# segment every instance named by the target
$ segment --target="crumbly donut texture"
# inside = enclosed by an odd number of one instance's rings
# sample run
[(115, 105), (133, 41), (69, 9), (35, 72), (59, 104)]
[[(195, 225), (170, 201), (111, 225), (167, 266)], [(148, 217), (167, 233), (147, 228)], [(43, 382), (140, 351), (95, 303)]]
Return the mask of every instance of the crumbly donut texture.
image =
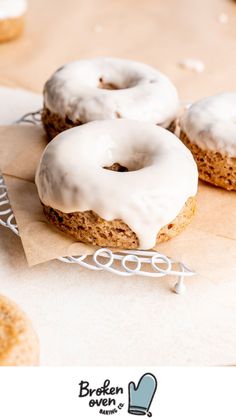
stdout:
[(21, 16), (20, 17), (10, 18), (0, 20), (0, 43), (6, 42), (14, 39), (18, 37), (22, 34), (24, 27), (24, 18), (25, 17)]
[[(63, 117), (58, 114), (53, 113), (48, 109), (44, 107), (43, 110), (41, 118), (42, 120), (43, 125), (47, 135), (48, 140), (50, 141), (62, 132), (68, 129), (81, 125), (81, 121), (77, 120), (75, 122), (71, 121), (68, 117)], [(174, 133), (176, 125), (175, 121), (176, 120), (172, 121), (170, 125), (170, 126), (166, 128), (173, 133)]]
[(167, 128), (177, 115), (179, 104), (178, 94), (175, 87), (167, 77), (155, 69), (143, 63), (128, 60), (108, 57), (82, 60), (70, 63), (58, 69), (44, 85), (44, 103), (43, 122), (47, 132), (51, 138), (62, 129), (97, 120), (120, 119), (118, 118), (150, 122)]
[(208, 150), (204, 150), (197, 145), (181, 130), (180, 134), (180, 138), (182, 141), (189, 149), (192, 153), (195, 160), (197, 164), (200, 179), (208, 182), (216, 186), (218, 186), (230, 191), (236, 191), (236, 158), (231, 157), (226, 155), (222, 155), (220, 152)]
[(81, 121), (77, 120), (73, 122), (68, 117), (64, 117), (58, 114), (51, 112), (48, 108), (44, 107), (43, 110), (41, 118), (42, 120), (43, 125), (47, 135), (48, 140), (52, 140), (55, 137), (61, 132), (74, 127), (77, 126), (81, 125)]
[[(49, 222), (55, 226), (61, 231), (81, 242), (102, 247), (113, 247), (123, 249), (135, 249), (139, 248), (139, 241), (136, 234), (121, 220), (106, 221), (92, 211), (78, 212), (67, 214), (47, 206), (43, 205), (44, 213)], [(190, 222), (194, 214), (196, 206), (196, 202), (195, 198), (189, 198), (181, 211), (178, 215), (172, 222), (165, 226), (157, 233), (156, 244), (169, 240), (179, 234)]]
[(30, 321), (17, 305), (5, 297), (0, 295), (0, 366), (34, 366), (39, 364), (39, 346), (38, 339)]

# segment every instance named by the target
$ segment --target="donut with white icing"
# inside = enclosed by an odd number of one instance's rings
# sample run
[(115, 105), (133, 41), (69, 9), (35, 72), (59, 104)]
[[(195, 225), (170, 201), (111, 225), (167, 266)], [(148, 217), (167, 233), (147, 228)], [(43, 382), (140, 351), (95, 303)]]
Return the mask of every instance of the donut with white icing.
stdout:
[(42, 121), (50, 140), (63, 130), (82, 124), (96, 120), (120, 119), (122, 118), (150, 122), (167, 128), (175, 118), (179, 107), (178, 95), (176, 89), (167, 77), (155, 69), (143, 63), (117, 58), (97, 58), (88, 60), (81, 60), (67, 64), (56, 71), (46, 83), (44, 89), (44, 108), (42, 116)]
[(199, 172), (199, 177), (203, 180), (231, 191), (236, 191), (236, 91), (234, 92), (227, 92), (205, 98), (193, 104), (183, 115), (180, 119), (180, 126), (181, 130), (180, 137), (183, 142), (191, 151), (197, 163)]
[(39, 364), (39, 345), (38, 338), (29, 319), (23, 311), (13, 302), (4, 296), (0, 295), (0, 366), (34, 366)]
[(16, 38), (16, 37), (20, 36), (24, 28), (24, 16), (26, 12), (27, 8), (27, 4), (26, 0), (0, 0), (0, 42), (4, 42), (9, 41)]
[(117, 120), (95, 121), (65, 131), (57, 136), (46, 148), (43, 154), (36, 173), (36, 185), (47, 219), (62, 231), (83, 242), (95, 245), (123, 248), (137, 248), (148, 249), (153, 248), (155, 244), (175, 236), (190, 222), (195, 209), (195, 197), (197, 190), (198, 177), (197, 168), (191, 153), (174, 134), (154, 124), (122, 119)]

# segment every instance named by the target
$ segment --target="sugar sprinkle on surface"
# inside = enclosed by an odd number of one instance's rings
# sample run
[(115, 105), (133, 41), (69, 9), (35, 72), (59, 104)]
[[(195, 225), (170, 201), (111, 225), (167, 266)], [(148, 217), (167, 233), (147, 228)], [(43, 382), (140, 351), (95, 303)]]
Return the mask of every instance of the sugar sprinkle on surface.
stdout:
[(181, 59), (178, 64), (181, 68), (197, 72), (198, 73), (202, 73), (205, 69), (205, 65), (202, 60), (191, 58), (187, 58), (182, 60)]

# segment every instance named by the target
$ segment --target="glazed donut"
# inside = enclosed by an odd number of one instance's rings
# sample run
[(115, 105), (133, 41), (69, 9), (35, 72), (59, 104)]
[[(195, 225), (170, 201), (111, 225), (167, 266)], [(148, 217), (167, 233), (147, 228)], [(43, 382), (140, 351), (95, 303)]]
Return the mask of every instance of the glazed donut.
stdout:
[(30, 321), (17, 305), (5, 297), (0, 295), (0, 366), (31, 366), (38, 365), (39, 361), (39, 346), (38, 339), (32, 326)]
[(36, 173), (36, 185), (47, 219), (62, 231), (83, 242), (96, 245), (131, 249), (136, 248), (149, 249), (154, 247), (156, 243), (169, 239), (179, 233), (190, 221), (194, 212), (198, 178), (196, 165), (190, 152), (175, 135), (160, 127), (148, 123), (121, 119), (119, 120), (95, 121), (66, 131), (58, 135), (46, 148), (43, 154)]
[(114, 58), (98, 58), (89, 60), (80, 60), (66, 65), (57, 70), (46, 83), (44, 89), (44, 107), (42, 118), (45, 129), (50, 139), (66, 129), (95, 120), (114, 119), (124, 118), (150, 122), (167, 128), (175, 118), (179, 104), (177, 92), (175, 88), (168, 78), (152, 67), (138, 62)]
[(203, 180), (231, 191), (236, 191), (236, 92), (228, 92), (205, 98), (195, 103), (185, 112), (180, 120), (180, 129), (181, 127), (180, 137), (183, 142), (191, 151), (197, 163), (199, 172), (199, 177)]
[(27, 8), (27, 4), (26, 0), (0, 0), (0, 42), (5, 42), (13, 39), (17, 37), (22, 33), (24, 26), (24, 16)]

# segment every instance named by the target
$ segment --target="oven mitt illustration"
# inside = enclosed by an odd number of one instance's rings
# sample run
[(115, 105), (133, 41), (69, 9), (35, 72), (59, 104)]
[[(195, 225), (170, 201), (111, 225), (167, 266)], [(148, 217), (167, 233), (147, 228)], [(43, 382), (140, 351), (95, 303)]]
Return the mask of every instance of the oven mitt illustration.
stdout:
[(154, 375), (150, 373), (145, 373), (141, 378), (136, 387), (133, 381), (129, 383), (129, 400), (128, 413), (136, 415), (146, 415), (149, 417), (153, 416), (149, 410), (157, 387), (157, 381)]

